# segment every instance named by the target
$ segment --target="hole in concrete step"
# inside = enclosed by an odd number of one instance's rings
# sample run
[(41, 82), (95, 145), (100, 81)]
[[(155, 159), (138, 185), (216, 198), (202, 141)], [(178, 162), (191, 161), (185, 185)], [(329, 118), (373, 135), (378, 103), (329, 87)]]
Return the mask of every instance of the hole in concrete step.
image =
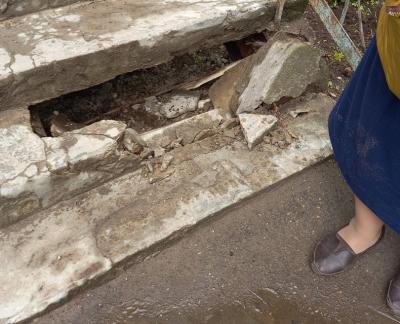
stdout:
[[(194, 81), (217, 71), (233, 62), (224, 45), (177, 57), (167, 63), (158, 66), (121, 75), (112, 80), (94, 87), (81, 91), (65, 95), (30, 107), (32, 122), (35, 132), (41, 136), (52, 136), (51, 127), (52, 123), (65, 126), (66, 131), (84, 126), (103, 119), (110, 119), (123, 121), (139, 132), (143, 132), (158, 128), (205, 111), (211, 109), (210, 104), (195, 110), (191, 111), (174, 118), (168, 118), (153, 111), (144, 105), (146, 98), (159, 94), (163, 94), (156, 97), (159, 102), (167, 101), (174, 93), (164, 94), (178, 85), (191, 81)], [(198, 96), (199, 101), (208, 96), (208, 86), (204, 85), (192, 91), (178, 94)]]
[(243, 39), (236, 41), (232, 41), (225, 44), (225, 46), (228, 52), (230, 59), (234, 61), (238, 60), (253, 54), (257, 51), (257, 49), (267, 42), (267, 38), (265, 33), (258, 33), (249, 36)]

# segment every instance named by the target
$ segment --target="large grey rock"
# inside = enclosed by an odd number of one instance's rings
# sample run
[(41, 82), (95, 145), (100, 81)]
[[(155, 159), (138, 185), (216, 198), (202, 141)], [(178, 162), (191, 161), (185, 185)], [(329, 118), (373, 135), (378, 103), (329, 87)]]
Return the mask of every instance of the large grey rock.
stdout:
[(310, 45), (295, 38), (291, 38), (283, 33), (278, 33), (263, 47), (254, 55), (249, 57), (228, 72), (211, 87), (210, 94), (214, 107), (237, 113), (251, 112), (258, 108), (261, 103), (271, 104), (287, 97), (293, 98), (298, 97), (304, 93), (308, 87), (315, 85), (321, 88), (327, 79), (327, 71), (324, 66), (319, 50)]
[[(105, 0), (64, 7), (15, 18), (0, 23), (0, 110), (26, 106), (101, 83), (120, 75), (138, 69), (147, 68), (171, 60), (174, 56), (203, 47), (208, 47), (246, 36), (266, 28), (267, 24), (273, 19), (276, 7), (276, 0), (253, 0), (249, 1), (235, 0), (204, 1), (182, 0), (176, 1), (154, 0), (150, 1), (136, 0), (117, 1), (113, 0)], [(307, 1), (303, 0), (288, 0), (285, 7), (284, 18), (291, 19), (299, 17), (304, 11)]]

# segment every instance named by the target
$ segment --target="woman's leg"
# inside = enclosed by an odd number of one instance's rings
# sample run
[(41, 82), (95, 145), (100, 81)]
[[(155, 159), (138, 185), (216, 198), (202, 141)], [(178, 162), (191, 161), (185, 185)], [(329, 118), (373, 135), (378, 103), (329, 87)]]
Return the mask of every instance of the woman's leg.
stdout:
[(338, 232), (341, 238), (346, 241), (354, 251), (356, 253), (360, 253), (364, 251), (373, 245), (377, 242), (380, 236), (383, 224), (382, 220), (375, 215), (369, 208), (356, 197), (355, 198), (355, 215), (349, 224)]

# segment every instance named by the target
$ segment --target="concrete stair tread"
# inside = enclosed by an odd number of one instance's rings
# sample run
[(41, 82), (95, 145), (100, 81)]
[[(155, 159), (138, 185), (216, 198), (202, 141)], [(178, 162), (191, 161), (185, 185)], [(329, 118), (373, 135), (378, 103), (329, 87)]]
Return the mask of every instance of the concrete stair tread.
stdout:
[[(163, 0), (146, 1), (142, 0), (106, 0), (80, 3), (14, 18), (0, 23), (1, 36), (0, 41), (0, 110), (10, 109), (42, 101), (101, 83), (123, 73), (156, 65), (167, 61), (177, 54), (239, 38), (263, 29), (270, 23), (274, 16), (276, 1), (272, 0), (210, 0), (206, 1), (192, 0), (167, 1)], [(302, 14), (306, 2), (302, 0), (291, 0), (286, 4), (287, 16), (294, 18)]]
[(7, 261), (0, 269), (0, 299), (7, 302), (0, 304), (0, 322), (12, 323), (29, 318), (66, 297), (70, 292), (97, 277), (104, 274), (117, 264), (222, 210), (329, 156), (331, 152), (326, 126), (327, 115), (334, 103), (332, 99), (321, 94), (306, 102), (310, 112), (306, 115), (288, 120), (286, 127), (299, 138), (295, 142), (283, 149), (264, 143), (250, 152), (243, 140), (219, 134), (171, 151), (175, 160), (164, 179), (153, 184), (140, 170), (121, 177), (72, 199), (58, 204), (31, 217), (0, 231), (0, 258)]

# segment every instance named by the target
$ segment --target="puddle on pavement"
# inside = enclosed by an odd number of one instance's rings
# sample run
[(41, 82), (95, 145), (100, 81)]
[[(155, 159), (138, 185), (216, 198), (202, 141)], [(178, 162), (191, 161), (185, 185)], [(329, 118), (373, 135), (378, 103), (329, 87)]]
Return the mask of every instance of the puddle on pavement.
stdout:
[(121, 324), (119, 323), (152, 324), (251, 324), (332, 324), (337, 322), (326, 318), (316, 310), (309, 310), (308, 312), (300, 311), (296, 305), (279, 297), (272, 293), (267, 291), (249, 291), (249, 294), (229, 304), (209, 306), (197, 305), (193, 303), (185, 302), (179, 305), (155, 305), (150, 302), (136, 302), (138, 301), (127, 302), (120, 306), (113, 308), (113, 312), (104, 319), (104, 323)]

